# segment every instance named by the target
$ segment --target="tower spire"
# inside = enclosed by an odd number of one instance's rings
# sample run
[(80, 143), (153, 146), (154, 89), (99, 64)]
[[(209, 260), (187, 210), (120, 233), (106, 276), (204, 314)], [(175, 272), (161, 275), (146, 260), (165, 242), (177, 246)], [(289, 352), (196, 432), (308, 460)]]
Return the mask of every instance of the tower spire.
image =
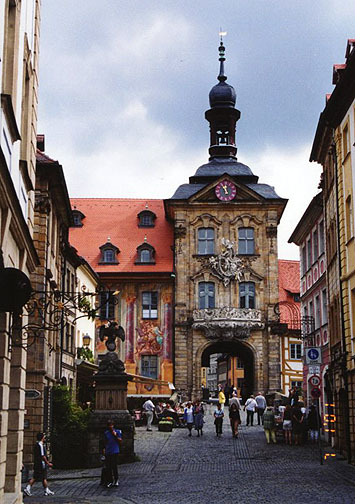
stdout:
[(234, 88), (226, 82), (227, 78), (224, 71), (225, 53), (225, 47), (223, 43), (223, 35), (227, 34), (221, 30), (220, 33), (219, 58), (220, 66), (219, 74), (217, 78), (219, 82), (212, 88), (209, 94), (210, 110), (206, 111), (205, 116), (210, 124), (210, 146), (209, 151), (211, 158), (217, 157), (224, 158), (236, 158), (237, 149), (235, 139), (236, 123), (240, 117), (240, 111), (235, 108), (236, 98), (236, 93)]

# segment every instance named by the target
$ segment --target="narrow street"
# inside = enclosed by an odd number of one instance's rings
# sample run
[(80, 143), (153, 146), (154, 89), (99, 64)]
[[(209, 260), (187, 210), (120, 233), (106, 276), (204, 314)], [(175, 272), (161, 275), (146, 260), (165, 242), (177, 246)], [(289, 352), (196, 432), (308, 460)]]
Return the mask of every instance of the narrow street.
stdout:
[(32, 504), (52, 501), (54, 503), (136, 504), (143, 503), (163, 504), (170, 503), (210, 503), (215, 502), (228, 504), (237, 501), (244, 504), (261, 503), (286, 504), (310, 503), (315, 504), (340, 503), (351, 504), (355, 502), (355, 468), (336, 458), (329, 459), (321, 466), (318, 447), (310, 446), (285, 446), (281, 440), (277, 445), (266, 445), (263, 428), (257, 426), (246, 427), (244, 418), (238, 439), (232, 439), (228, 418), (224, 422), (223, 435), (220, 439), (215, 436), (211, 407), (205, 416), (206, 422), (203, 437), (197, 438), (196, 433), (189, 437), (186, 429), (174, 429), (172, 433), (158, 432), (155, 426), (153, 432), (147, 432), (143, 426), (136, 429), (135, 451), (141, 462), (119, 466), (120, 486), (114, 489), (107, 489), (99, 486), (100, 469), (76, 471), (51, 471), (49, 486), (56, 494), (52, 497), (44, 497), (40, 482), (33, 486), (33, 497), (25, 497), (24, 504)]

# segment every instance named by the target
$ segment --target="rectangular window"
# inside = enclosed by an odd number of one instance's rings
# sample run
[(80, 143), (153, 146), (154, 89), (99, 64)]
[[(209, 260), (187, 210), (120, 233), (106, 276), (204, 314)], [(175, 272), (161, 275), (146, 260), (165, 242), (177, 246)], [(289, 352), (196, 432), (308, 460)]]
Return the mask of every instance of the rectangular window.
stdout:
[(114, 297), (112, 296), (112, 292), (106, 291), (100, 293), (99, 305), (100, 307), (100, 319), (105, 320), (110, 320), (114, 319), (115, 315), (115, 310)]
[(350, 194), (346, 199), (346, 206), (345, 210), (346, 214), (346, 234), (347, 240), (350, 240), (353, 236), (353, 218), (352, 203), (352, 199)]
[(302, 390), (303, 382), (301, 381), (295, 380), (291, 380), (291, 388), (296, 388), (300, 390)]
[(306, 273), (307, 269), (307, 261), (306, 246), (303, 246), (302, 249), (302, 276)]
[(141, 375), (147, 377), (155, 379), (159, 378), (158, 377), (158, 357), (155, 355), (142, 355), (141, 358)]
[(350, 149), (349, 130), (348, 125), (346, 125), (343, 130), (343, 158), (345, 158), (348, 153)]
[(243, 282), (239, 284), (239, 292), (240, 308), (245, 308), (254, 309), (255, 307), (255, 284), (251, 282)]
[(215, 308), (215, 284), (212, 282), (200, 282), (198, 287), (199, 289), (199, 309)]
[(238, 254), (242, 255), (253, 254), (255, 253), (254, 240), (254, 229), (252, 228), (239, 228), (238, 231)]
[(214, 229), (212, 228), (202, 228), (198, 229), (198, 254), (201, 255), (207, 255), (214, 254)]
[(318, 329), (320, 326), (321, 320), (320, 303), (320, 299), (318, 294), (316, 297), (315, 295), (315, 329)]
[(313, 262), (315, 262), (318, 258), (318, 230), (316, 229), (313, 233)]
[(142, 292), (142, 317), (145, 319), (153, 319), (157, 318), (158, 314), (158, 292), (154, 291), (150, 292)]
[(302, 344), (296, 343), (292, 343), (289, 345), (290, 359), (293, 360), (301, 360), (302, 356)]
[(325, 288), (322, 292), (322, 325), (326, 324), (327, 322), (327, 293)]
[(319, 255), (321, 255), (323, 254), (325, 249), (324, 248), (324, 221), (322, 220), (319, 224)]
[(307, 242), (307, 270), (311, 267), (312, 263), (312, 254), (311, 241), (310, 238)]
[(236, 363), (236, 369), (244, 369), (244, 362), (238, 357), (237, 356)]

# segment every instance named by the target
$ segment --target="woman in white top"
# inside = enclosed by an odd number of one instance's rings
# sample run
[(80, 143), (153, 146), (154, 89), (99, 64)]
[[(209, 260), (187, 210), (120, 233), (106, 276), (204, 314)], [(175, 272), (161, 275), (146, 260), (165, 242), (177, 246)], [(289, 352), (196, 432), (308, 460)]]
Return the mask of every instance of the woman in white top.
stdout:
[(184, 410), (184, 419), (186, 423), (187, 427), (189, 431), (189, 436), (191, 437), (192, 434), (191, 433), (194, 423), (194, 407), (193, 407), (191, 402), (188, 402)]

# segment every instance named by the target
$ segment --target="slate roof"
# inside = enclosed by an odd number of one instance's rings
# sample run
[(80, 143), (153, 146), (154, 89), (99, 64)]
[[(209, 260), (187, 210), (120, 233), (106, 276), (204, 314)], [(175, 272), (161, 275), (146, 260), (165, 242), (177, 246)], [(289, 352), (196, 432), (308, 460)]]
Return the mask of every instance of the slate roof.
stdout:
[[(103, 198), (71, 198), (72, 209), (74, 207), (85, 215), (82, 227), (74, 227), (70, 229), (69, 241), (78, 251), (79, 255), (83, 256), (94, 270), (99, 273), (111, 272), (124, 273), (142, 273), (173, 272), (173, 253), (171, 249), (173, 242), (173, 228), (165, 218), (163, 200)], [(137, 257), (137, 247), (144, 242), (146, 235), (148, 243), (155, 248), (155, 264), (149, 265), (134, 264)], [(119, 248), (120, 252), (117, 257), (119, 264), (98, 264), (101, 256), (99, 247), (108, 241), (108, 236), (113, 245)], [(155, 227), (138, 227), (139, 221), (136, 214), (146, 209), (147, 203), (148, 209), (156, 214)]]
[[(184, 184), (178, 187), (174, 194), (170, 199), (187, 199), (205, 187), (210, 182), (203, 184)], [(282, 199), (278, 196), (273, 187), (266, 184), (243, 184), (247, 187), (254, 191), (261, 196), (266, 199)]]
[(194, 177), (205, 176), (220, 176), (226, 173), (232, 176), (253, 176), (252, 170), (248, 166), (244, 164), (239, 162), (232, 158), (212, 158), (210, 162), (200, 166), (195, 173)]

